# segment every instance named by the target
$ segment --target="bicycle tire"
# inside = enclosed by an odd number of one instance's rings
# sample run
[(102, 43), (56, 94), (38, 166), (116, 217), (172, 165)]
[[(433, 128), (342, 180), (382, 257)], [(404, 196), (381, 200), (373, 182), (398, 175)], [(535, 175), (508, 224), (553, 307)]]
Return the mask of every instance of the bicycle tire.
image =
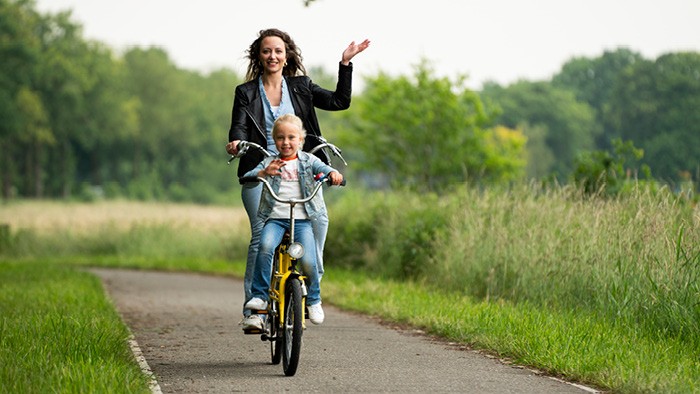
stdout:
[(283, 347), (281, 338), (279, 337), (278, 328), (279, 327), (278, 316), (275, 314), (268, 314), (268, 328), (270, 335), (269, 337), (270, 343), (271, 365), (276, 365), (281, 362), (282, 354), (282, 349)]
[(293, 376), (296, 372), (298, 365), (300, 356), (302, 339), (304, 314), (302, 300), (302, 289), (300, 279), (296, 278), (290, 279), (285, 290), (286, 298), (283, 340), (283, 369), (286, 376)]

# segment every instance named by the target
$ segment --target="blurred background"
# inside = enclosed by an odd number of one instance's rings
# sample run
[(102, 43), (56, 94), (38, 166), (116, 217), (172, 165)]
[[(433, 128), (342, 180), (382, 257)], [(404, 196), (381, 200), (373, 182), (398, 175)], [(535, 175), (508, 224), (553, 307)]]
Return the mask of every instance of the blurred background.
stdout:
[(4, 0), (0, 9), (2, 21), (0, 123), (2, 198), (53, 198), (91, 200), (116, 197), (206, 203), (235, 203), (238, 186), (223, 147), (227, 138), (234, 87), (243, 80), (246, 50), (261, 28), (277, 27), (289, 32), (301, 48), (307, 69), (316, 83), (332, 90), (341, 52), (351, 40), (372, 39), (372, 47), (354, 59), (355, 69), (353, 105), (341, 113), (320, 113), (323, 134), (343, 148), (353, 164), (347, 169), (368, 188), (407, 186), (419, 190), (441, 191), (467, 183), (485, 185), (532, 181), (580, 184), (592, 192), (602, 187), (615, 194), (628, 180), (658, 183), (679, 192), (696, 192), (700, 169), (700, 37), (694, 24), (700, 10), (696, 2), (673, 0), (661, 7), (655, 2), (554, 1), (434, 2), (298, 1), (231, 2), (211, 0), (195, 3), (66, 0), (34, 1)]

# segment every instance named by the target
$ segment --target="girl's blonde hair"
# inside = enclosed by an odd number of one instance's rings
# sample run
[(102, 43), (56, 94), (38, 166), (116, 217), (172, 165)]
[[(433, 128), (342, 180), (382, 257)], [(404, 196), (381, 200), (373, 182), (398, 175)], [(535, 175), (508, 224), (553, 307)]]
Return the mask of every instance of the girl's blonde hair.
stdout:
[(302, 120), (294, 114), (289, 113), (279, 116), (275, 121), (273, 125), (272, 132), (272, 137), (274, 138), (278, 130), (278, 125), (282, 123), (288, 123), (296, 127), (299, 132), (300, 140), (304, 140), (306, 136), (306, 130), (304, 129)]

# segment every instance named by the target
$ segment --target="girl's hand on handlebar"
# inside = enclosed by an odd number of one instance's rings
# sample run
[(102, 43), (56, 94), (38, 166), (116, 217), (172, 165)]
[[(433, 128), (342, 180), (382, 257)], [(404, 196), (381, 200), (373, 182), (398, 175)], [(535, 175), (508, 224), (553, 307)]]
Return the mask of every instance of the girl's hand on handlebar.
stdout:
[(232, 155), (236, 155), (238, 152), (238, 143), (241, 141), (239, 140), (235, 140), (226, 144), (226, 152)]
[(331, 184), (335, 186), (340, 186), (343, 181), (343, 176), (340, 172), (336, 171), (332, 171), (328, 176), (331, 180)]

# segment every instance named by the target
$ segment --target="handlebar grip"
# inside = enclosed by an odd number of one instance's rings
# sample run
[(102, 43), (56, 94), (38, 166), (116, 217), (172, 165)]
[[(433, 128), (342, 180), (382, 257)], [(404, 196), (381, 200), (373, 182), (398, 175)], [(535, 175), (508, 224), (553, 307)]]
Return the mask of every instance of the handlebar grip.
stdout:
[(255, 183), (260, 182), (258, 178), (255, 176), (250, 176), (246, 177), (243, 177), (239, 178), (239, 183), (242, 184), (251, 183)]
[[(326, 178), (323, 182), (327, 183), (330, 186), (335, 186), (333, 185), (332, 185), (331, 180), (330, 178)], [(340, 185), (337, 187), (346, 186), (346, 180), (344, 177)]]

